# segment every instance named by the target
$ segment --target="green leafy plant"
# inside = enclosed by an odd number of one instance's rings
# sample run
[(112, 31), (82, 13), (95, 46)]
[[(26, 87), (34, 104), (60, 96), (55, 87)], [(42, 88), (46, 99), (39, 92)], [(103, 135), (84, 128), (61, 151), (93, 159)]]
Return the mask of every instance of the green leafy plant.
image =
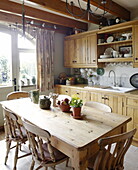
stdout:
[(77, 96), (79, 95), (72, 95), (71, 101), (70, 102), (70, 106), (75, 107), (82, 107), (83, 103), (82, 100)]

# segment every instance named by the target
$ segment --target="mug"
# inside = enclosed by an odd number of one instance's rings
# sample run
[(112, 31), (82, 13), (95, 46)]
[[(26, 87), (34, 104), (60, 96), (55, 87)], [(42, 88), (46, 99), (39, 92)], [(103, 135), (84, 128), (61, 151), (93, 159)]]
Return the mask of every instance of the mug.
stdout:
[(119, 52), (114, 50), (113, 50), (112, 54), (114, 58), (118, 58), (119, 56)]
[(36, 104), (38, 104), (39, 100), (39, 89), (34, 89), (36, 90), (31, 90), (30, 93), (30, 97), (32, 102)]

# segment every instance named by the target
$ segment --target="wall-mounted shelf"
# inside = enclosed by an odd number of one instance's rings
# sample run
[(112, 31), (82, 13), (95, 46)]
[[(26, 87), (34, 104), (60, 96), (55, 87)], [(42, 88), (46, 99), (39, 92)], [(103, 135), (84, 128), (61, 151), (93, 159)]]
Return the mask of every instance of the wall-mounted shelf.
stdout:
[(117, 41), (112, 42), (108, 43), (101, 43), (97, 45), (99, 46), (109, 45), (116, 44), (129, 43), (133, 42), (132, 41), (132, 39), (129, 40)]
[(102, 59), (98, 59), (98, 62), (132, 62), (133, 61), (133, 57), (129, 57), (131, 58), (110, 58)]

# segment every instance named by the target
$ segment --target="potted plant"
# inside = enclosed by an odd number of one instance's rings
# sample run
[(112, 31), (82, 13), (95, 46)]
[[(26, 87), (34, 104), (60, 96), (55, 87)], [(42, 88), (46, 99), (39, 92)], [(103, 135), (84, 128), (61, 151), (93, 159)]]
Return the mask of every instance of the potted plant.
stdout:
[(69, 112), (71, 107), (70, 107), (69, 103), (69, 99), (65, 98), (64, 100), (60, 101), (57, 102), (58, 106), (61, 110), (63, 112)]
[(72, 95), (71, 101), (70, 104), (71, 108), (72, 106), (73, 113), (73, 117), (76, 118), (80, 118), (81, 116), (81, 108), (83, 104), (82, 101), (78, 96), (79, 95)]

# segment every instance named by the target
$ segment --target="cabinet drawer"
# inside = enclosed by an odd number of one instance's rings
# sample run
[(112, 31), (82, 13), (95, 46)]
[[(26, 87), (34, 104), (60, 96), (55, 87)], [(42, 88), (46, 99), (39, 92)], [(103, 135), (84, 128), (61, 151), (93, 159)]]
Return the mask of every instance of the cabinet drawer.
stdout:
[(70, 95), (70, 88), (65, 87), (61, 87), (59, 88), (58, 89), (58, 93), (61, 94)]
[(138, 107), (138, 99), (127, 98), (126, 100), (126, 104), (132, 106)]

